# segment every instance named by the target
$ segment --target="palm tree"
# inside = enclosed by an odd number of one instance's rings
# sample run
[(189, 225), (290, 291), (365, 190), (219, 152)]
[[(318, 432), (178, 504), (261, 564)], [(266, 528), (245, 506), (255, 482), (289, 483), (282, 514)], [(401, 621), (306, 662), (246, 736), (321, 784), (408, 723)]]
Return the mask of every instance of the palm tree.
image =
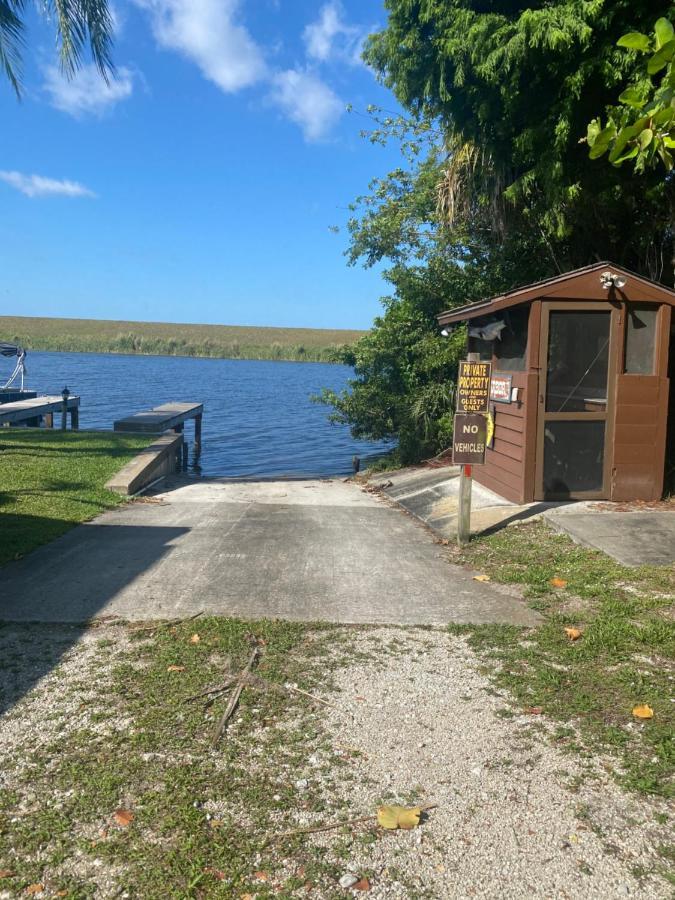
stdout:
[[(88, 45), (95, 64), (106, 82), (114, 69), (111, 57), (113, 22), (107, 0), (39, 0), (38, 6), (44, 15), (55, 22), (57, 31), (61, 65), (66, 74), (72, 75), (81, 63), (84, 49)], [(0, 0), (0, 69), (5, 73), (19, 98), (22, 92), (21, 75), (22, 52), (25, 45), (25, 32), (24, 17), (29, 0)]]

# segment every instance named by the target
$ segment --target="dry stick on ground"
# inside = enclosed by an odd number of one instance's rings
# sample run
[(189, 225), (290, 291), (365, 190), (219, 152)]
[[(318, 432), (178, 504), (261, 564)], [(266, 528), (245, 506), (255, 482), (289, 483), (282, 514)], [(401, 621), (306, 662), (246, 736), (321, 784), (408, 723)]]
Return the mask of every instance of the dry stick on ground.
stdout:
[(168, 620), (163, 622), (148, 624), (144, 624), (137, 626), (132, 626), (132, 630), (139, 632), (150, 630), (159, 630), (168, 627), (176, 627), (192, 621), (203, 615), (203, 611), (200, 611), (188, 617), (177, 620)]
[[(344, 820), (324, 825), (299, 829), (282, 833), (271, 837), (267, 839), (266, 844), (280, 839), (327, 831), (342, 827), (346, 827), (375, 820), (377, 823), (377, 815), (372, 814), (348, 820)], [(427, 804), (416, 808), (423, 812), (436, 808), (438, 804)]]
[(237, 705), (242, 692), (248, 681), (248, 677), (258, 658), (260, 649), (256, 644), (252, 652), (247, 665), (240, 675), (227, 707), (216, 728), (212, 740), (212, 748), (215, 748), (222, 734), (229, 719), (232, 715)]
[(235, 677), (233, 676), (221, 684), (205, 690), (189, 697), (184, 700), (185, 703), (213, 695), (223, 693), (230, 688), (235, 680)]

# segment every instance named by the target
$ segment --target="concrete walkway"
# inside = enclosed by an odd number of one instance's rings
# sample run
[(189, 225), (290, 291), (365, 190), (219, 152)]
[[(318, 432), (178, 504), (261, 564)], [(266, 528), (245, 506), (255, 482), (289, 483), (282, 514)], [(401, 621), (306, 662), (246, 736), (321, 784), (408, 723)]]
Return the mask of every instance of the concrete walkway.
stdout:
[(105, 615), (133, 619), (184, 618), (198, 612), (250, 618), (263, 617), (355, 623), (439, 624), (450, 622), (536, 624), (538, 616), (504, 588), (474, 581), (471, 572), (447, 563), (428, 531), (384, 500), (364, 492), (356, 485), (339, 481), (235, 482), (176, 478), (149, 502), (138, 502), (103, 515), (2, 570), (0, 582), (0, 621), (80, 622)]

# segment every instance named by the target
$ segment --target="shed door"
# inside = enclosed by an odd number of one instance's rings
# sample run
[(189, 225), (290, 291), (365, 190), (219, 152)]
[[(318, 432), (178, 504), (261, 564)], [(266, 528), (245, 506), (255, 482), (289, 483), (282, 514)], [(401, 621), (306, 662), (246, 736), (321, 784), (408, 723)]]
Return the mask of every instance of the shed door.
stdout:
[(609, 461), (609, 426), (612, 402), (615, 352), (613, 336), (616, 332), (613, 319), (616, 314), (606, 303), (569, 303), (565, 304), (543, 303), (540, 357), (542, 364), (538, 402), (538, 422), (536, 499), (601, 498), (610, 496)]

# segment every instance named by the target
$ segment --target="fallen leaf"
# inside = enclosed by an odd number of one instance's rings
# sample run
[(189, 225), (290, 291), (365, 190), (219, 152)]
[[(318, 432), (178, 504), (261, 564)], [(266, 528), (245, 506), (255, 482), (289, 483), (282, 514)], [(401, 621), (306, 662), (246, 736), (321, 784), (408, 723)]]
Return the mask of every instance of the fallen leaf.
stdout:
[(254, 899), (253, 895), (249, 893), (245, 893), (240, 896), (240, 900), (254, 900)]
[(7, 869), (3, 869), (1, 870), (0, 871), (0, 878), (6, 878), (13, 877), (13, 873), (14, 874), (11, 870)]
[(212, 829), (216, 829), (219, 828), (223, 826), (223, 820), (217, 819), (212, 819), (210, 820), (209, 821), (209, 825)]
[(650, 706), (646, 704), (641, 704), (643, 705), (638, 705), (633, 708), (632, 712), (634, 716), (640, 719), (650, 719), (654, 717), (654, 711)]
[(393, 830), (400, 828), (406, 830), (412, 829), (418, 825), (420, 820), (421, 812), (421, 808), (407, 808), (397, 805), (385, 805), (378, 808), (377, 813), (377, 819), (380, 826), (386, 829)]
[(352, 890), (363, 891), (369, 891), (371, 886), (369, 881), (367, 878), (363, 877), (352, 886)]
[(34, 895), (42, 892), (46, 889), (42, 883), (36, 883), (31, 885), (30, 885), (25, 889), (25, 893), (30, 895)]
[(196, 633), (192, 635), (190, 639), (190, 643), (195, 644), (196, 644), (200, 642), (200, 634)]
[(266, 872), (262, 871), (256, 871), (253, 876), (256, 880), (265, 882), (269, 880), (269, 876)]
[(223, 881), (226, 877), (224, 872), (213, 867), (206, 867), (204, 870), (205, 873), (213, 875), (217, 880)]
[(56, 897), (64, 897), (68, 896), (69, 891), (65, 890), (61, 890), (63, 891), (57, 891), (55, 894)]
[(528, 707), (524, 710), (526, 714), (537, 715), (541, 715), (543, 711), (543, 708), (539, 706), (531, 706), (533, 707)]
[(581, 637), (583, 633), (580, 629), (573, 627), (565, 627), (565, 632), (568, 637), (571, 641), (576, 641)]
[(490, 576), (486, 574), (478, 574), (480, 575), (473, 576), (473, 580), (475, 580), (479, 582), (490, 582), (491, 580)]
[(436, 873), (437, 871), (440, 875), (441, 874), (445, 873), (446, 870), (444, 865), (443, 864), (439, 864), (435, 867)]
[(120, 808), (121, 809), (116, 810), (113, 817), (117, 824), (123, 827), (128, 827), (134, 819), (134, 813), (128, 810)]
[(549, 583), (554, 587), (559, 588), (563, 588), (567, 586), (568, 582), (562, 578), (556, 577), (551, 578)]
[(167, 667), (167, 672), (181, 672), (185, 670), (185, 666), (171, 665)]

